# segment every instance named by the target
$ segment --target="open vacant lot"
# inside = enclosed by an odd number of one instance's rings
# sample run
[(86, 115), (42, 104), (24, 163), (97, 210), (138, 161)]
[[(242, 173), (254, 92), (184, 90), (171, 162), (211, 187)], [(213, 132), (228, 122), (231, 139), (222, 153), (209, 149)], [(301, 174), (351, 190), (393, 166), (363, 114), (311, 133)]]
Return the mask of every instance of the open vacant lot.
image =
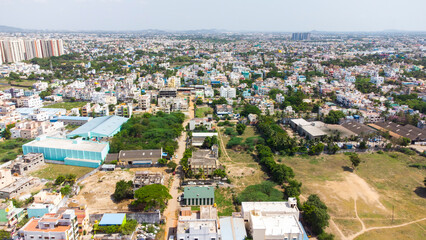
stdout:
[[(129, 211), (128, 206), (132, 200), (125, 200), (118, 203), (114, 202), (111, 196), (115, 190), (116, 183), (121, 180), (129, 181), (133, 180), (135, 171), (145, 171), (160, 172), (164, 173), (165, 168), (135, 168), (133, 169), (127, 169), (123, 170), (119, 169), (109, 172), (100, 171), (87, 178), (80, 183), (82, 188), (79, 194), (75, 198), (81, 203), (87, 205), (89, 213), (113, 213), (123, 211)], [(168, 181), (167, 175), (163, 182), (167, 185)]]
[(209, 107), (201, 107), (196, 109), (196, 113), (195, 114), (197, 118), (202, 118), (206, 116), (207, 114), (211, 114), (213, 113), (213, 109)]
[(335, 234), (338, 239), (424, 239), (426, 226), (426, 205), (425, 190), (422, 186), (426, 171), (407, 166), (413, 163), (426, 163), (426, 158), (419, 156), (410, 156), (399, 153), (388, 153), (380, 154), (374, 153), (372, 154), (359, 154), (362, 161), (356, 172), (351, 172), (349, 157), (343, 154), (333, 155), (323, 155), (315, 157), (290, 157), (282, 158), (282, 162), (293, 168), (297, 179), (303, 183), (302, 190), (302, 201), (310, 194), (318, 194), (329, 207), (329, 212), (332, 218), (329, 230)]
[[(220, 128), (220, 135), (219, 140), (222, 139), (223, 145), (221, 141), (220, 143), (222, 151), (221, 157), (219, 159), (220, 163), (224, 165), (226, 168), (227, 173), (232, 182), (231, 184), (235, 186), (234, 191), (238, 193), (245, 189), (245, 187), (263, 182), (267, 177), (265, 173), (261, 169), (258, 163), (256, 162), (252, 153), (245, 151), (242, 152), (238, 151), (238, 152), (231, 149), (225, 149), (226, 144), (230, 139), (230, 137), (224, 134), (223, 131), (226, 127), (222, 127), (224, 128)], [(240, 137), (244, 140), (250, 137), (256, 136), (253, 126), (247, 126), (245, 132)]]
[(94, 170), (94, 168), (82, 167), (65, 165), (57, 164), (46, 164), (46, 165), (35, 171), (31, 173), (32, 176), (45, 179), (52, 180), (56, 179), (59, 175), (74, 174), (75, 174), (78, 178), (88, 173), (93, 170)]
[(79, 108), (85, 105), (88, 102), (64, 102), (60, 103), (56, 103), (46, 106), (42, 107), (45, 108), (63, 108), (67, 110), (71, 110), (73, 108)]

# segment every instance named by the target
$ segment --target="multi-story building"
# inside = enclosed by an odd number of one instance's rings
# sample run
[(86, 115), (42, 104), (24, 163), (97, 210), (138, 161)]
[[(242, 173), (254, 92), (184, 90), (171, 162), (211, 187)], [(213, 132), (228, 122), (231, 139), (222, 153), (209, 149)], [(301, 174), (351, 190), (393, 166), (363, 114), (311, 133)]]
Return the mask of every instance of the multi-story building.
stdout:
[(27, 172), (33, 170), (38, 167), (44, 164), (44, 157), (42, 153), (29, 153), (25, 155), (17, 158), (13, 163), (13, 165), (11, 169), (12, 174), (16, 173), (20, 175), (23, 175)]
[(297, 207), (297, 200), (294, 198), (289, 198), (288, 202), (242, 202), (241, 212), (244, 220), (248, 222), (248, 228), (254, 240), (275, 239), (303, 240), (305, 236), (305, 232), (302, 225), (299, 221), (299, 217), (300, 213)]
[(236, 89), (234, 88), (232, 88), (228, 86), (227, 87), (221, 86), (220, 91), (220, 96), (226, 98), (231, 98), (231, 99), (236, 97)]
[(218, 240), (219, 238), (218, 230), (217, 209), (211, 206), (200, 206), (200, 213), (192, 212), (190, 207), (185, 207), (181, 209), (180, 215), (178, 220), (177, 233), (177, 240)]
[(34, 95), (32, 96), (20, 98), (22, 99), (22, 103), (23, 107), (28, 108), (41, 108), (43, 105), (41, 98), (40, 99), (39, 95)]
[(150, 109), (151, 103), (151, 99), (150, 95), (142, 95), (144, 96), (140, 96), (138, 103), (138, 107), (143, 110), (147, 110)]
[(1, 169), (0, 170), (0, 189), (1, 189), (9, 185), (13, 182), (11, 171), (8, 169), (3, 168)]
[(312, 34), (308, 33), (292, 33), (292, 40), (295, 41), (308, 40), (310, 39), (310, 35)]
[(52, 213), (46, 214), (40, 218), (34, 218), (30, 219), (28, 223), (23, 227), (19, 230), (18, 234), (21, 238), (25, 240), (44, 239), (48, 239), (61, 240), (65, 239), (70, 240), (76, 240), (79, 238), (78, 227), (78, 222), (77, 217), (73, 209), (67, 209), (62, 213), (58, 214)]
[(194, 152), (193, 151), (192, 157), (188, 159), (188, 164), (193, 173), (196, 174), (202, 171), (204, 175), (212, 175), (214, 171), (218, 168), (219, 165), (218, 160), (218, 146), (214, 145), (211, 150), (207, 149), (200, 149)]
[(132, 116), (133, 109), (132, 104), (129, 104), (125, 105), (120, 105), (116, 107), (115, 111), (115, 115), (118, 116), (129, 118)]
[(55, 56), (60, 56), (64, 54), (63, 42), (60, 38), (59, 40), (53, 39), (45, 39), (41, 40), (35, 39), (21, 39), (19, 38), (15, 39), (11, 38), (9, 39), (0, 40), (0, 61), (4, 63), (14, 62), (12, 63), (20, 62), (25, 60), (29, 60), (36, 57), (39, 58), (43, 58)]

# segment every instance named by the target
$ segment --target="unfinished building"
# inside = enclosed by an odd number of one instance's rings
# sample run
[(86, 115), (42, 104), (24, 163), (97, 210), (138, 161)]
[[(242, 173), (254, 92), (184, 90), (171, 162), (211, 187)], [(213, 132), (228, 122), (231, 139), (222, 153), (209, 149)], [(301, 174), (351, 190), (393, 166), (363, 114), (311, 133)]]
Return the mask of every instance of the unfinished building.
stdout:
[(156, 184), (163, 184), (164, 180), (164, 176), (161, 173), (157, 172), (141, 171), (137, 171), (136, 173), (135, 171), (135, 176), (133, 182), (133, 186), (135, 190), (147, 185)]

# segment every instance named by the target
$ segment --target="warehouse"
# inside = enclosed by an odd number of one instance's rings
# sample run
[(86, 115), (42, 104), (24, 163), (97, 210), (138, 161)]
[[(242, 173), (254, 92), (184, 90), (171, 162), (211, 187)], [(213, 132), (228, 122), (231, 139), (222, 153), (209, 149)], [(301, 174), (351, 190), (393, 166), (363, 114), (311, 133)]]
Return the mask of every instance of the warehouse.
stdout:
[(203, 205), (213, 205), (214, 203), (214, 188), (212, 187), (203, 187), (195, 186), (193, 187), (185, 187), (184, 189), (184, 193), (183, 197), (184, 205), (192, 206)]
[(104, 161), (109, 150), (109, 143), (100, 143), (92, 141), (85, 141), (81, 139), (68, 139), (56, 138), (41, 136), (34, 140), (21, 146), (24, 154), (32, 153), (43, 153), (46, 160), (57, 161), (62, 164), (95, 168), (101, 165)]
[(82, 137), (85, 139), (93, 139), (100, 140), (104, 138), (112, 137), (121, 130), (121, 126), (126, 122), (127, 122), (128, 118), (121, 117), (112, 115), (114, 116), (107, 116), (95, 118), (76, 129), (66, 136), (69, 138), (73, 138), (77, 136)]
[(399, 138), (403, 137), (408, 138), (411, 140), (412, 144), (421, 144), (425, 142), (426, 142), (426, 131), (425, 129), (421, 129), (408, 124), (406, 125), (401, 125), (397, 123), (392, 122), (388, 121), (390, 122), (385, 122), (379, 123), (369, 124), (369, 126), (383, 132), (389, 132), (389, 133), (392, 137)]

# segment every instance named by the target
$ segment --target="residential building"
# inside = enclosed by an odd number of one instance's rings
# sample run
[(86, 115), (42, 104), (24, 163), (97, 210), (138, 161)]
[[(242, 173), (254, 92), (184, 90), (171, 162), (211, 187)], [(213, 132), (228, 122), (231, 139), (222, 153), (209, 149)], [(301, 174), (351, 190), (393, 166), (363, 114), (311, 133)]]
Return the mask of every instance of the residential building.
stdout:
[(151, 106), (151, 99), (150, 95), (143, 95), (139, 97), (138, 106), (141, 110), (149, 110)]
[(306, 234), (301, 223), (299, 221), (299, 217), (300, 213), (297, 207), (297, 200), (294, 198), (289, 198), (288, 202), (242, 202), (241, 211), (244, 220), (248, 222), (248, 228), (254, 240), (275, 239), (302, 240), (307, 239)]
[(185, 207), (181, 209), (176, 232), (177, 232), (177, 240), (219, 240), (217, 214), (217, 208), (210, 206), (200, 206), (200, 213), (192, 212), (190, 207)]
[(0, 198), (7, 199), (13, 198), (14, 197), (18, 195), (22, 192), (32, 187), (39, 185), (40, 182), (39, 179), (31, 177), (17, 177), (19, 178), (14, 178), (12, 183), (3, 188), (0, 189)]
[(56, 211), (58, 206), (62, 199), (62, 197), (61, 193), (42, 191), (41, 191), (35, 195), (34, 196), (34, 201), (31, 205), (27, 207), (28, 218), (33, 218), (31, 217), (39, 218), (46, 214), (51, 212), (55, 210)]
[(193, 132), (192, 134), (191, 145), (197, 147), (201, 147), (203, 144), (206, 137), (210, 137), (210, 138), (214, 136), (218, 137), (218, 133), (216, 132)]
[(236, 89), (229, 86), (225, 87), (226, 86), (221, 86), (220, 91), (220, 97), (228, 98), (233, 99), (231, 98), (236, 98)]
[(131, 117), (133, 112), (133, 108), (132, 104), (128, 104), (124, 105), (118, 105), (115, 110), (115, 115), (117, 116), (126, 117), (124, 118), (129, 118)]
[(223, 105), (217, 105), (216, 108), (216, 113), (218, 116), (219, 117), (224, 117), (226, 115), (232, 116), (233, 114), (233, 109), (231, 105), (227, 105), (225, 104)]
[(218, 161), (218, 147), (219, 146), (216, 145), (212, 146), (211, 150), (207, 149), (199, 149), (196, 151), (192, 152), (192, 157), (188, 159), (188, 163), (189, 167), (195, 175), (196, 174), (201, 172), (205, 175), (212, 175), (215, 170), (218, 169), (219, 164)]
[(16, 208), (13, 203), (12, 201), (8, 201), (0, 203), (0, 226), (4, 226), (9, 228), (13, 227), (25, 217), (25, 209), (23, 208)]
[(204, 128), (207, 130), (211, 130), (212, 126), (212, 123), (207, 119), (209, 118), (194, 118), (190, 120), (189, 125), (189, 130), (192, 131), (197, 127)]
[(5, 168), (1, 168), (0, 171), (0, 189), (2, 189), (7, 186), (11, 184), (14, 180), (13, 181), (12, 175), (10, 170)]
[(44, 157), (42, 153), (29, 153), (27, 154), (19, 157), (15, 160), (14, 161), (11, 169), (11, 173), (14, 174), (24, 175), (25, 174), (29, 171), (31, 171), (35, 169), (44, 164)]
[(49, 213), (40, 218), (34, 218), (30, 219), (28, 223), (18, 231), (18, 235), (24, 240), (45, 239), (52, 239), (59, 240), (63, 239), (72, 240), (77, 240), (79, 237), (77, 217), (73, 209), (68, 209), (61, 213)]

